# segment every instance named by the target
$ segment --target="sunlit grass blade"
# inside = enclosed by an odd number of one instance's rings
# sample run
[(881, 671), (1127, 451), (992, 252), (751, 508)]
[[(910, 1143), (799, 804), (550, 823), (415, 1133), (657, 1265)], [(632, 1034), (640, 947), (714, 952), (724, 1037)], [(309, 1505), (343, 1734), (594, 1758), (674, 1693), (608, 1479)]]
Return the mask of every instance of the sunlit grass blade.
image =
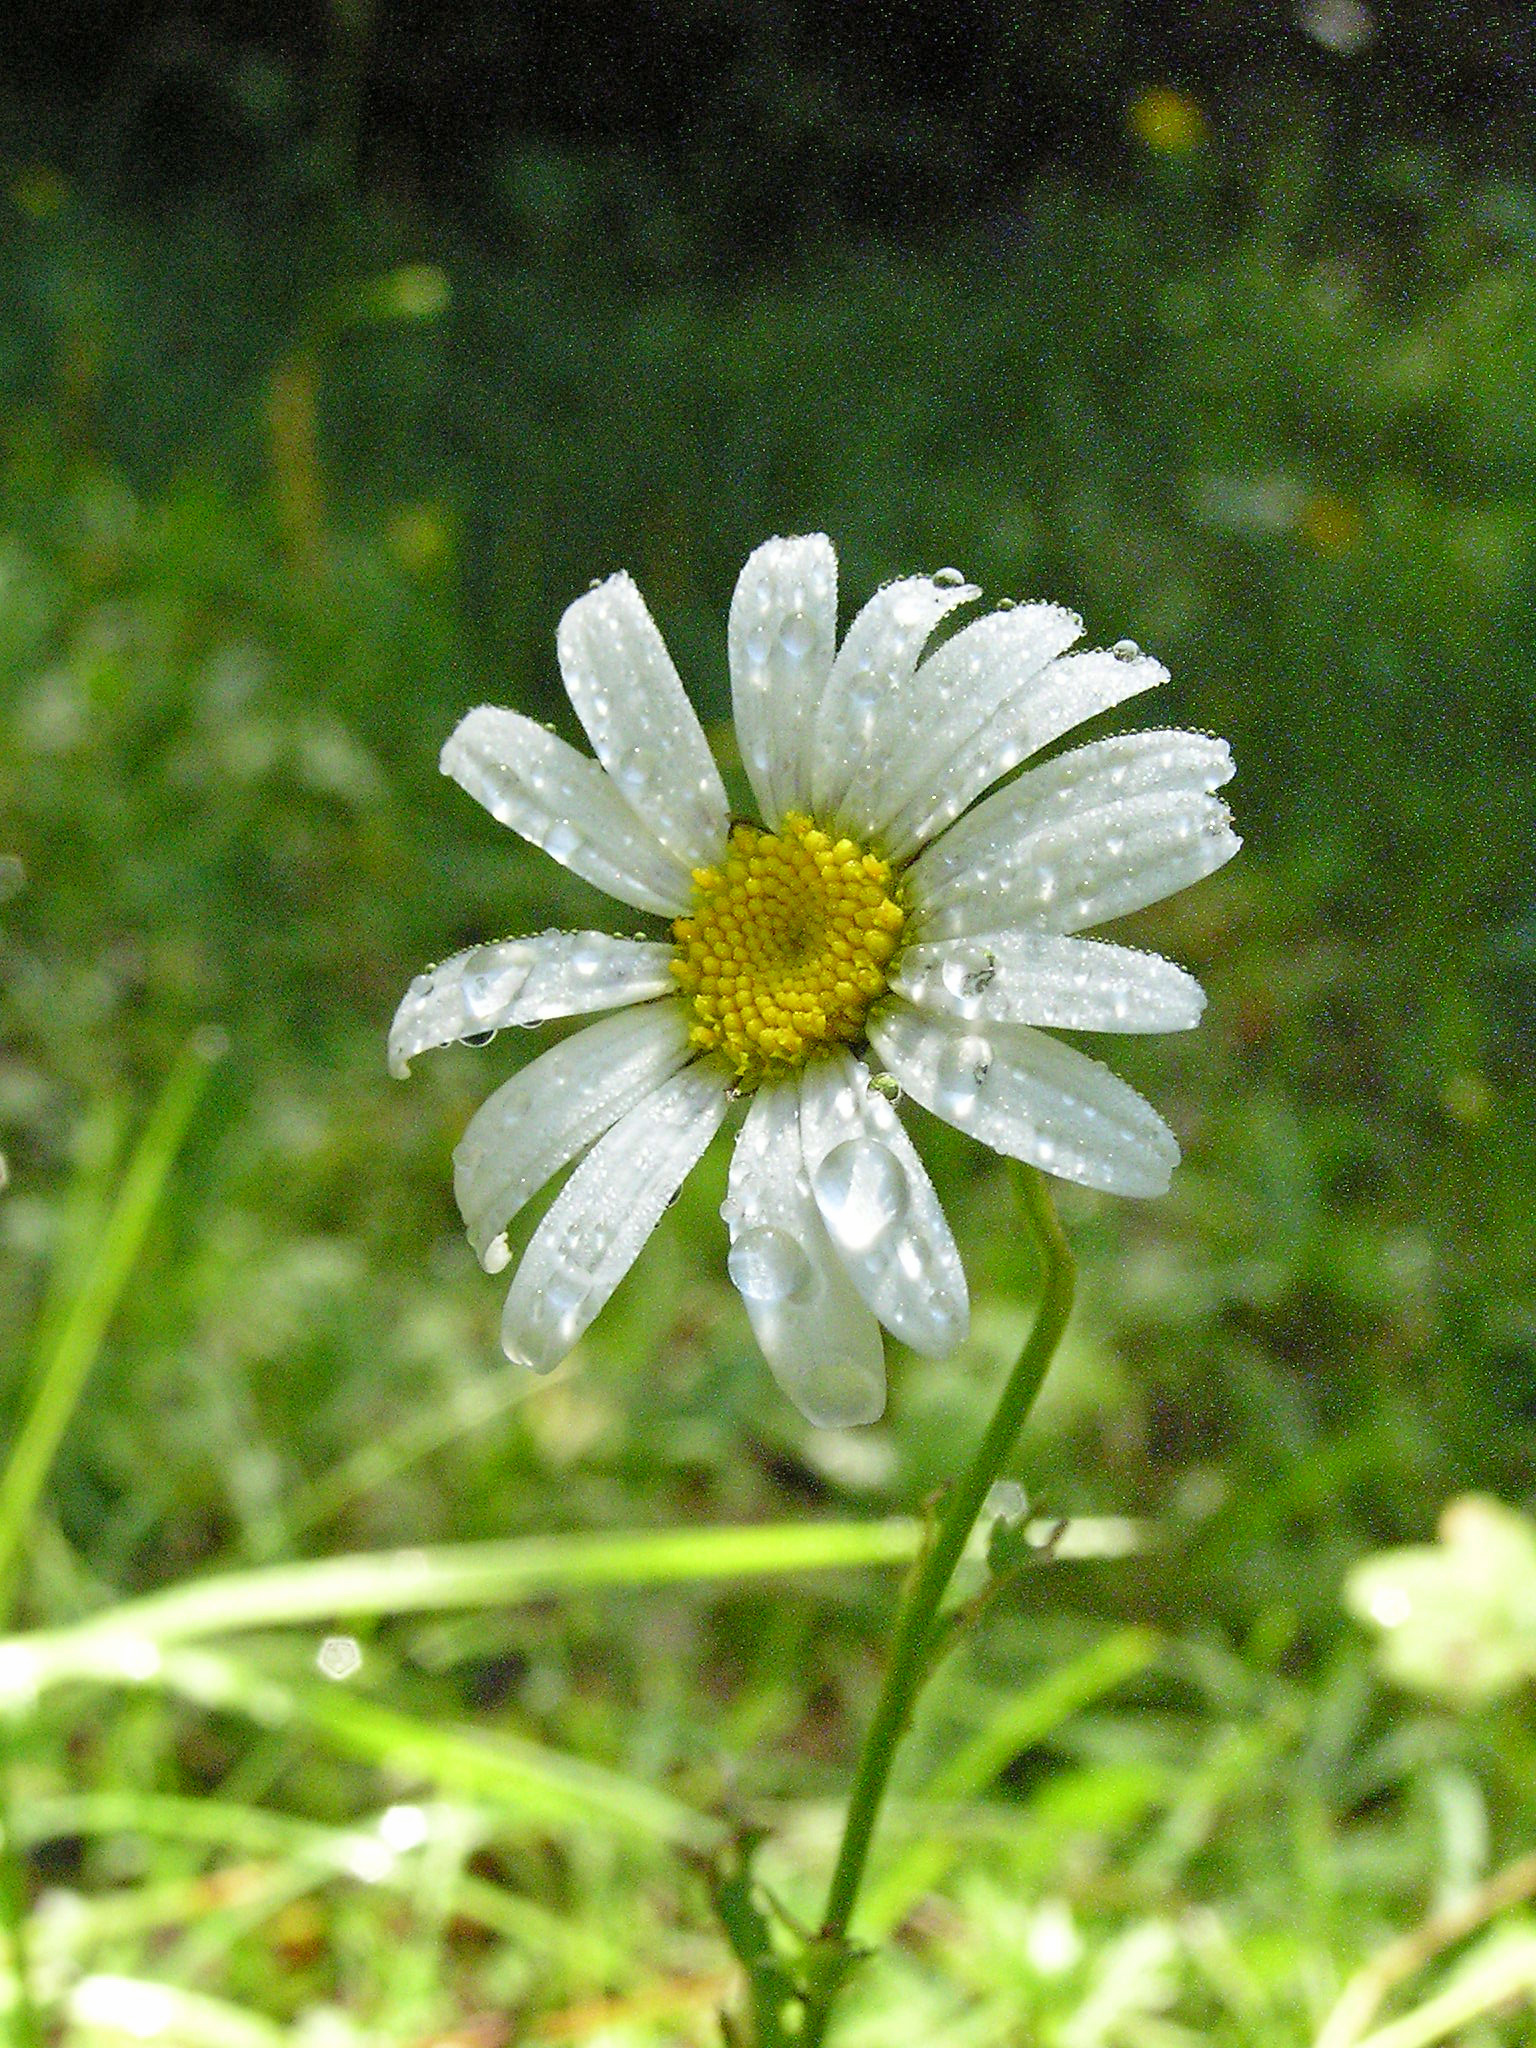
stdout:
[[(694, 1582), (906, 1563), (920, 1547), (923, 1525), (913, 1517), (864, 1522), (840, 1521), (555, 1536), (361, 1554), (209, 1577), (119, 1605), (70, 1628), (0, 1639), (0, 1709), (66, 1679), (122, 1677), (126, 1645), (167, 1646), (252, 1630), (300, 1626), (322, 1621), (509, 1605), (572, 1590)], [(1143, 1526), (1117, 1518), (1087, 1518), (1069, 1523), (1051, 1551), (1060, 1560), (1120, 1557), (1143, 1547)], [(1041, 1521), (1042, 1538), (1057, 1525)]]
[[(348, 1826), (335, 1826), (243, 1804), (233, 1800), (123, 1791), (68, 1795), (32, 1801), (16, 1823), (20, 1845), (32, 1847), (80, 1835), (153, 1839), (223, 1851), (254, 1860), (282, 1861), (309, 1885), (345, 1878), (388, 1891), (414, 1890), (412, 1854), (398, 1847), (400, 1807), (391, 1807)], [(599, 1976), (617, 1966), (620, 1950), (596, 1924), (579, 1924), (528, 1897), (468, 1871), (460, 1871), (451, 1888), (453, 1912), (510, 1941), (560, 1959), (584, 1973)], [(410, 1809), (424, 1842), (434, 1839), (445, 1818), (473, 1844), (494, 1839), (499, 1831), (498, 1815), (489, 1808), (427, 1802)]]
[(178, 2048), (285, 2048), (290, 2036), (275, 2024), (226, 2001), (148, 1979), (102, 1973), (82, 1978), (71, 1990), (65, 2002), (65, 2014), (82, 2048), (155, 2039), (175, 2042)]
[(58, 1316), (56, 1333), (38, 1362), (31, 1403), (0, 1478), (0, 1618), (8, 1613), (32, 1513), (154, 1216), (208, 1072), (213, 1043), (201, 1033), (182, 1050), (135, 1148), (119, 1194), (108, 1215), (94, 1261), (85, 1268), (69, 1308)]
[(181, 1648), (121, 1676), (159, 1684), (202, 1705), (248, 1717), (263, 1726), (308, 1731), (354, 1757), (491, 1804), (534, 1825), (559, 1832), (589, 1830), (703, 1851), (715, 1846), (722, 1832), (717, 1824), (661, 1791), (602, 1766), (512, 1736), (428, 1722), (330, 1686), (285, 1683), (224, 1654)]

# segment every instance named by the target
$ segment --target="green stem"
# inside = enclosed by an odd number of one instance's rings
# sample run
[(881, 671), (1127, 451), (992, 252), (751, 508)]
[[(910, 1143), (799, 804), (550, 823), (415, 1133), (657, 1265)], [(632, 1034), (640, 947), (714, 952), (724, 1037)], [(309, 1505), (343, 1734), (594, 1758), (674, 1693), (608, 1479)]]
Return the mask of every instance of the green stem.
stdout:
[[(897, 1747), (929, 1670), (940, 1606), (988, 1494), (1043, 1383), (1072, 1309), (1076, 1268), (1043, 1176), (1026, 1165), (1014, 1169), (1019, 1200), (1046, 1256), (1045, 1292), (1036, 1322), (1005, 1385), (988, 1428), (965, 1473), (947, 1495), (938, 1518), (931, 1547), (920, 1560), (902, 1601), (891, 1660), (860, 1757), (817, 1948), (826, 1956), (846, 1958), (848, 1931)], [(820, 2048), (847, 1967), (821, 1974), (808, 2002), (802, 2037), (803, 2048)]]

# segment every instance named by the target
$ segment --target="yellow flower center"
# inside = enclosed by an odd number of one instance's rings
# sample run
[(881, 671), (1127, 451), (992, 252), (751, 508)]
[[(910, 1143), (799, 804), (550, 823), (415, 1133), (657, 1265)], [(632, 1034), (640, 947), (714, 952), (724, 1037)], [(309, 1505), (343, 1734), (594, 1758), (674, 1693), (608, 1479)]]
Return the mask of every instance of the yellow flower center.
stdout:
[(776, 834), (743, 823), (734, 826), (722, 864), (694, 870), (694, 907), (672, 925), (678, 949), (671, 968), (696, 1015), (689, 1035), (700, 1049), (722, 1052), (733, 1062), (739, 1084), (752, 1089), (773, 1071), (796, 1068), (821, 1046), (860, 1040), (867, 1009), (886, 987), (885, 969), (896, 948), (906, 914), (893, 892), (891, 865), (847, 838), (834, 838), (803, 815), (789, 813)]

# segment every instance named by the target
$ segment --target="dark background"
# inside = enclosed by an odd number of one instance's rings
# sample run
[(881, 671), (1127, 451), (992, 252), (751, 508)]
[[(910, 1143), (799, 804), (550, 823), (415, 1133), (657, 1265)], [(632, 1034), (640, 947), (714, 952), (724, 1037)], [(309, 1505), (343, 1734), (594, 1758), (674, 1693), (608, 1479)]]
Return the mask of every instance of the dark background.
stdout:
[(442, 207), (494, 231), (512, 159), (532, 144), (630, 155), (664, 183), (711, 262), (750, 269), (808, 238), (857, 230), (916, 240), (940, 238), (959, 216), (1007, 206), (1034, 173), (1053, 166), (1090, 181), (1123, 178), (1132, 155), (1122, 114), (1129, 94), (1153, 77), (1220, 104), (1229, 139), (1256, 152), (1295, 102), (1319, 115), (1329, 162), (1345, 171), (1375, 139), (1467, 146), (1487, 170), (1528, 165), (1536, 103), (1536, 12), (1522, 0), (1401, 0), (1366, 11), (1321, 0), (1293, 9), (1262, 0), (1154, 6), (1123, 0), (1046, 0), (1017, 5), (911, 0), (684, 0), (636, 5), (557, 0), (529, 6), (372, 0), (187, 7), (165, 0), (48, 6), (29, 0), (0, 21), (4, 121), (12, 139), (48, 137), (65, 169), (139, 190), (211, 187), (233, 197), (303, 196), (294, 146), (309, 144), (308, 171), (322, 180), (328, 154), (340, 151), (367, 185)]

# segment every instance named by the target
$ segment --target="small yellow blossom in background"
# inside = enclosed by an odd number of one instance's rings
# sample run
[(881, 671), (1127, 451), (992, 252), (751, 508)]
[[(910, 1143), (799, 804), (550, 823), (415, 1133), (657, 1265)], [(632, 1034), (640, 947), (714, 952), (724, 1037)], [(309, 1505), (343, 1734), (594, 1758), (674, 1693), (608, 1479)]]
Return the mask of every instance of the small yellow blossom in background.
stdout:
[(442, 568), (451, 556), (451, 535), (449, 525), (441, 508), (429, 503), (400, 506), (389, 517), (385, 537), (389, 553), (400, 568), (414, 576), (427, 576)]
[(1466, 1070), (1450, 1074), (1443, 1083), (1440, 1098), (1443, 1111), (1455, 1121), (1468, 1127), (1476, 1127), (1487, 1123), (1494, 1108), (1492, 1092), (1485, 1077), (1476, 1071)]
[(1326, 556), (1340, 556), (1350, 551), (1359, 541), (1363, 528), (1363, 519), (1359, 507), (1335, 492), (1324, 491), (1313, 494), (1303, 507), (1299, 522), (1301, 531), (1318, 552)]
[(43, 222), (54, 218), (63, 211), (70, 198), (70, 186), (61, 174), (46, 165), (28, 166), (16, 174), (9, 185), (10, 197), (17, 210), (33, 222)]
[(1166, 156), (1184, 156), (1204, 147), (1210, 140), (1209, 122), (1201, 105), (1193, 96), (1174, 87), (1156, 86), (1142, 89), (1131, 101), (1128, 117), (1132, 133), (1152, 152)]

